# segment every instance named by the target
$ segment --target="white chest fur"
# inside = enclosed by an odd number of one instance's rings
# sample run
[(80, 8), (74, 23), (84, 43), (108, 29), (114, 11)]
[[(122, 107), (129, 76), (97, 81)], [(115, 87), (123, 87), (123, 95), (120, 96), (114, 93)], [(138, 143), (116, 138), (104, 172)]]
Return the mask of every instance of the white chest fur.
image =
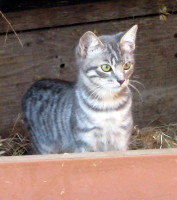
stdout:
[[(105, 151), (122, 150), (126, 150), (128, 145), (128, 140), (130, 135), (132, 124), (131, 106), (132, 102), (131, 97), (127, 99), (127, 96), (123, 96), (117, 101), (109, 100), (105, 103), (99, 102), (100, 101), (87, 100), (87, 104), (88, 103), (94, 107), (92, 108), (85, 104), (82, 98), (79, 99), (82, 109), (90, 120), (87, 122), (86, 120), (80, 123), (81, 128), (90, 128), (90, 131), (80, 134), (80, 138), (91, 147), (90, 148), (89, 151)], [(104, 107), (111, 108), (117, 107), (119, 109), (105, 110), (104, 111)], [(94, 109), (95, 108), (99, 108), (100, 110)], [(126, 102), (125, 104), (122, 102)], [(103, 110), (100, 109), (103, 108)]]
[(94, 151), (105, 151), (122, 150), (126, 150), (128, 145), (128, 142), (131, 130), (132, 123), (132, 117), (130, 113), (128, 108), (127, 107), (123, 109), (118, 111), (106, 112), (95, 112), (90, 115), (92, 119), (92, 127), (98, 127), (88, 132), (81, 135), (83, 141), (87, 143), (91, 148)]

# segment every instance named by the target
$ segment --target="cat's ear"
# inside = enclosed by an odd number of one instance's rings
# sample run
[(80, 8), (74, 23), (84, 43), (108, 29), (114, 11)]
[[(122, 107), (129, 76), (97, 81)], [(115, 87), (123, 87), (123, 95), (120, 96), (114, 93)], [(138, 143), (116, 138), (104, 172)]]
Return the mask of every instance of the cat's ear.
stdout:
[(104, 46), (100, 40), (93, 32), (89, 31), (87, 32), (80, 38), (79, 43), (79, 47), (78, 45), (79, 50), (79, 54), (83, 57), (84, 57), (95, 51), (99, 50)]
[(135, 25), (127, 31), (122, 37), (120, 41), (120, 46), (123, 51), (126, 52), (130, 53), (130, 52), (134, 51), (135, 47), (136, 34), (137, 32), (138, 27), (139, 26)]

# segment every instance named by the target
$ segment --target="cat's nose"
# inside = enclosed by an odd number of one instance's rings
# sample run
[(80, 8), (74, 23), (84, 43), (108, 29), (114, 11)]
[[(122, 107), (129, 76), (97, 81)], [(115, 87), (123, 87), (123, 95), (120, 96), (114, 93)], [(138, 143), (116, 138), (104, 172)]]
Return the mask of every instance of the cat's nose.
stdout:
[(121, 86), (125, 80), (125, 79), (116, 78), (118, 83), (120, 83)]

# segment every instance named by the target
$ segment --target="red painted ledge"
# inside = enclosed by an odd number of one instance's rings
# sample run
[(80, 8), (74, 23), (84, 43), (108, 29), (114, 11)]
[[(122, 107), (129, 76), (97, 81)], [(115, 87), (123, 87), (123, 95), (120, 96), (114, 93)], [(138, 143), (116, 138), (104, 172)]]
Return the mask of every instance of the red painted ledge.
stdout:
[(0, 200), (177, 200), (177, 149), (162, 150), (147, 150), (120, 152), (85, 153), (79, 154), (47, 155), (39, 156), (0, 157)]

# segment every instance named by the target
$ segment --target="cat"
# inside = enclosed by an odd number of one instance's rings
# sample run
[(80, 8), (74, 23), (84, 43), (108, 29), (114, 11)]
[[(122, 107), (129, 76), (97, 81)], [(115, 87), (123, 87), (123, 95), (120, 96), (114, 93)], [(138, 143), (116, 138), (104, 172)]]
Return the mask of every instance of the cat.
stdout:
[(129, 86), (129, 80), (134, 70), (134, 54), (137, 29), (137, 25), (135, 25), (127, 31), (112, 35), (106, 35), (98, 37), (91, 31), (86, 32), (80, 39), (76, 51), (76, 59), (79, 69), (77, 82), (75, 83), (54, 79), (42, 79), (34, 83), (24, 96), (22, 100), (22, 107), (25, 124), (27, 126), (32, 148), (34, 154), (47, 154), (81, 152), (112, 151), (123, 151), (127, 150), (130, 136), (132, 131), (133, 124), (132, 111), (132, 95)]

